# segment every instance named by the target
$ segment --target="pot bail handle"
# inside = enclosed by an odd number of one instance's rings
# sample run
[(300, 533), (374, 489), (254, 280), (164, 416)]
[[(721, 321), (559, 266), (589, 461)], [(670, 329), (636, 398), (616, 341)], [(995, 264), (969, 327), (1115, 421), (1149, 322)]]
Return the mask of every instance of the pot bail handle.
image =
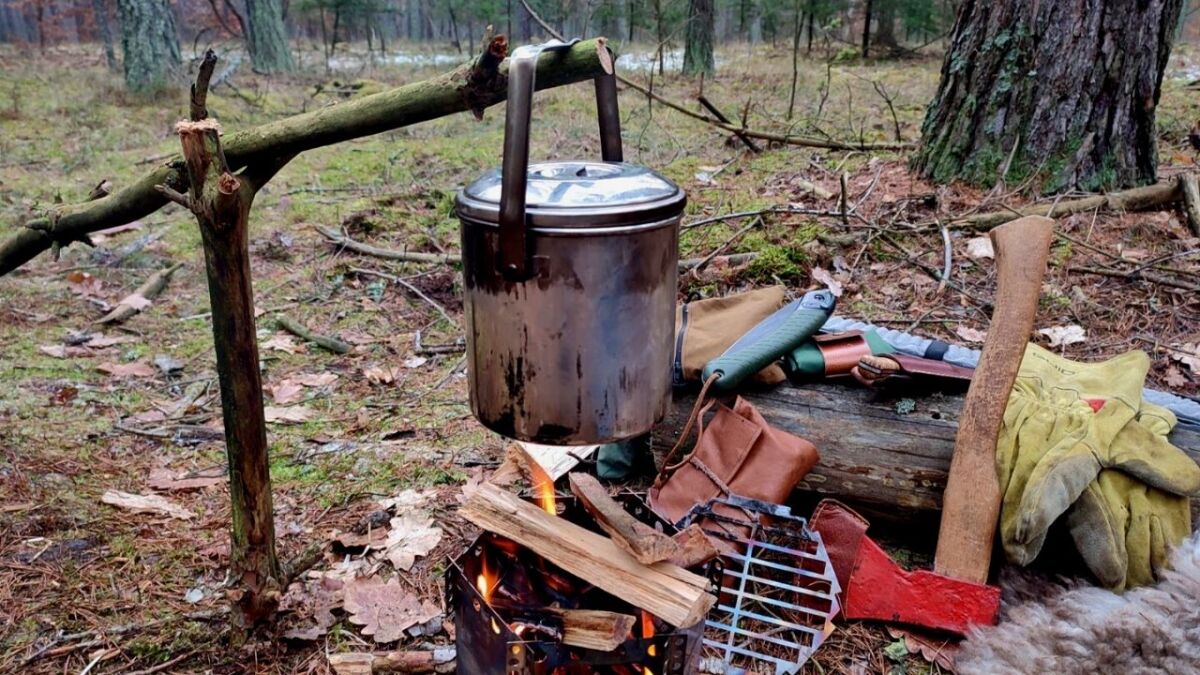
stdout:
[[(537, 45), (527, 45), (517, 48), (510, 57), (502, 166), (501, 191), (499, 207), (499, 254), (501, 275), (512, 281), (523, 281), (529, 278), (529, 259), (526, 226), (526, 196), (532, 99), (538, 58), (545, 51), (564, 51), (580, 41), (576, 39), (569, 42), (553, 40)], [(595, 82), (602, 160), (608, 162), (622, 162), (623, 158), (615, 70), (595, 78)]]

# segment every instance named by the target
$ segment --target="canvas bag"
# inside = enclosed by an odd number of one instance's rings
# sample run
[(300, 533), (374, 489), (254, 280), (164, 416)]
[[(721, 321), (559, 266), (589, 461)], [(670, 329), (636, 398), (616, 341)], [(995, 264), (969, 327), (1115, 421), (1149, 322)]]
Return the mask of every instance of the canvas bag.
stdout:
[[(770, 426), (754, 406), (738, 396), (731, 408), (716, 401), (703, 402), (706, 391), (702, 390), (697, 404), (675, 447), (664, 461), (664, 466), (649, 494), (651, 507), (661, 516), (675, 524), (695, 506), (730, 494), (783, 504), (794, 488), (819, 459), (818, 451), (809, 441)], [(690, 453), (676, 462), (671, 462), (688, 437), (694, 423), (698, 428), (696, 445)], [(721, 505), (714, 509), (722, 515), (743, 520), (749, 519), (742, 511)], [(729, 553), (734, 547), (727, 542), (713, 539), (717, 547)], [(715, 407), (715, 412), (710, 422), (705, 425), (704, 416)]]
[[(728, 347), (786, 303), (785, 287), (777, 285), (740, 294), (685, 303), (676, 308), (676, 339), (673, 378), (676, 387), (700, 382), (701, 373), (705, 365), (725, 352)], [(755, 375), (752, 380), (761, 384), (776, 385), (786, 380), (786, 376), (779, 363), (773, 363)]]

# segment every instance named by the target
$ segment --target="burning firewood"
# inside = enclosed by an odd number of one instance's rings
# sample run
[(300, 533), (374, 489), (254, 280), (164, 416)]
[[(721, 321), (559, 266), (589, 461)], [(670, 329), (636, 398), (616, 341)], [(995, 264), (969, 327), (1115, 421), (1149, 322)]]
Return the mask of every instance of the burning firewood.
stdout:
[(693, 524), (677, 533), (672, 537), (678, 548), (678, 552), (670, 558), (670, 562), (685, 568), (690, 568), (707, 562), (716, 558), (720, 553), (699, 525)]
[(716, 600), (708, 591), (708, 580), (666, 561), (644, 566), (610, 539), (554, 516), (491, 484), (483, 484), (461, 509), (463, 517), (483, 529), (516, 542), (567, 572), (607, 592), (676, 626), (690, 626), (701, 621)]
[(651, 564), (671, 559), (680, 553), (679, 546), (671, 537), (637, 520), (611, 497), (595, 477), (581, 473), (570, 473), (569, 478), (571, 490), (599, 526), (610, 535), (615, 544), (632, 555), (642, 564)]

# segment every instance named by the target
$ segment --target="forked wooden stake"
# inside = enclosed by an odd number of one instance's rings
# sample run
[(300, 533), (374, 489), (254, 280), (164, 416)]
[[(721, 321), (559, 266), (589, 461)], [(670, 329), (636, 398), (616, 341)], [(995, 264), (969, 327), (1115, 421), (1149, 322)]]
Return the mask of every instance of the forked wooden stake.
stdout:
[(228, 459), (231, 502), (231, 596), (234, 625), (244, 631), (272, 616), (278, 605), (283, 577), (276, 550), (261, 379), (258, 358), (248, 244), (248, 216), (255, 194), (291, 157), (278, 157), (234, 175), (227, 164), (221, 145), (219, 124), (208, 116), (206, 105), (207, 86), (217, 59), (211, 50), (206, 54), (191, 96), (191, 120), (177, 124), (187, 171), (190, 192), (184, 195), (162, 184), (156, 187), (161, 194), (191, 210), (199, 223), (205, 252), (216, 357)]

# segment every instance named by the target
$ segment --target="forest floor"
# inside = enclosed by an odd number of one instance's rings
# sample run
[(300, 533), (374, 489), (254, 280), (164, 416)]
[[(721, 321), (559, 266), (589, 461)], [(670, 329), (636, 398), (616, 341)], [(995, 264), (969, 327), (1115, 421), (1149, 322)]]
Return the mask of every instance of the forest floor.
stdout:
[[(172, 206), (125, 229), (96, 237), (96, 248), (72, 246), (56, 261), (44, 255), (0, 283), (0, 672), (328, 672), (327, 653), (372, 650), (371, 640), (339, 610), (329, 615), (313, 587), (297, 589), (279, 636), (231, 650), (222, 584), (228, 556), (228, 507), (204, 263), (195, 219)], [(442, 538), (405, 573), (382, 561), (366, 570), (355, 548), (336, 543), (316, 571), (365, 570), (382, 579), (395, 575), (404, 591), (438, 604), (440, 574), (471, 532), (454, 514), (464, 485), (499, 463), (504, 443), (473, 420), (467, 406), (460, 330), (432, 305), (460, 317), (459, 274), (453, 267), (395, 263), (335, 250), (313, 227), (333, 227), (381, 248), (457, 252), (454, 190), (500, 162), (503, 109), (477, 121), (465, 113), (299, 156), (259, 195), (253, 212), (251, 250), (261, 352), (270, 408), (271, 473), (281, 557), (292, 560), (313, 543), (344, 539), (387, 499), (416, 489)], [(967, 243), (979, 233), (952, 230), (952, 281), (943, 287), (920, 266), (942, 269), (944, 248), (937, 220), (1029, 203), (1017, 186), (991, 191), (961, 185), (933, 186), (909, 174), (904, 153), (835, 152), (781, 145), (753, 155), (724, 133), (622, 90), (626, 159), (656, 168), (685, 187), (690, 198), (685, 220), (779, 206), (836, 211), (837, 198), (821, 199), (805, 186), (808, 181), (836, 195), (844, 171), (855, 220), (764, 212), (761, 218), (712, 222), (683, 233), (682, 257), (758, 251), (753, 263), (733, 267), (720, 258), (701, 273), (681, 277), (680, 297), (713, 296), (780, 281), (799, 292), (830, 276), (843, 287), (838, 313), (978, 347), (993, 289), (989, 261), (973, 258)], [(41, 205), (79, 201), (103, 178), (123, 186), (179, 148), (172, 127), (186, 108), (182, 89), (142, 100), (127, 95), (93, 48), (54, 49), (43, 55), (6, 48), (0, 51), (0, 237)], [(1086, 213), (1060, 219), (1036, 328), (1082, 328), (1082, 340), (1059, 347), (1068, 357), (1093, 358), (1138, 348), (1151, 354), (1153, 385), (1193, 396), (1200, 390), (1199, 256), (1180, 212)], [(734, 118), (746, 107), (751, 128), (872, 141), (915, 140), (941, 61), (933, 57), (866, 64), (801, 62), (792, 122), (786, 121), (792, 72), (789, 51), (725, 49), (720, 74), (704, 83), (705, 94)], [(446, 68), (407, 64), (329, 75), (321, 69), (268, 81), (242, 66), (229, 87), (215, 89), (208, 102), (226, 130), (236, 130), (432, 75)], [(531, 156), (557, 159), (598, 156), (591, 87), (575, 86), (538, 94)], [(938, 672), (873, 627), (840, 628), (804, 672)], [(1168, 78), (1159, 115), (1162, 176), (1196, 168), (1186, 135), (1200, 112), (1196, 91), (1185, 86), (1194, 55), (1184, 47)], [(164, 293), (133, 320), (101, 331), (92, 321), (168, 263), (183, 263)], [(118, 508), (100, 501), (109, 490), (160, 495), (185, 511), (173, 517)], [(281, 315), (351, 343), (351, 353), (336, 355), (277, 330)], [(669, 75), (654, 82), (661, 94), (693, 107), (697, 82)], [(372, 271), (403, 277), (435, 302), (428, 302)], [(1136, 274), (1153, 266), (1177, 285), (1150, 282)], [(1082, 266), (1126, 272), (1129, 278), (1081, 273)], [(442, 632), (420, 640), (447, 642)]]

